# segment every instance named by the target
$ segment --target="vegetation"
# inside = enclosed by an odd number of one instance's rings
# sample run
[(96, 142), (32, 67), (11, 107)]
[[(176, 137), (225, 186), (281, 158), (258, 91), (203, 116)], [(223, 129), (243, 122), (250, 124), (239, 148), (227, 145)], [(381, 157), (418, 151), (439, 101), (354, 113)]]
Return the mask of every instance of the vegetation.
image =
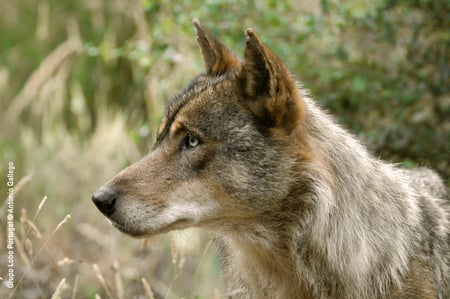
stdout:
[[(151, 0), (131, 1), (115, 0), (67, 1), (45, 0), (15, 0), (4, 5), (0, 15), (0, 172), (5, 179), (9, 160), (15, 163), (16, 289), (12, 291), (1, 285), (0, 296), (15, 298), (148, 298), (222, 298), (225, 294), (221, 280), (219, 263), (207, 234), (192, 230), (156, 237), (145, 243), (124, 236), (111, 227), (90, 202), (91, 193), (119, 170), (146, 153), (151, 145), (166, 101), (203, 68), (196, 44), (191, 19), (197, 17), (230, 48), (242, 57), (245, 27), (254, 27), (266, 43), (273, 48), (315, 98), (347, 127), (362, 138), (371, 150), (382, 158), (410, 167), (423, 165), (436, 168), (450, 187), (450, 31), (450, 2), (446, 0), (395, 0), (237, 1), (233, 0), (185, 1)], [(5, 239), (0, 239), (0, 278), (6, 275)], [(0, 202), (0, 227), (6, 227), (6, 202)], [(7, 195), (6, 181), (1, 181), (0, 190)]]

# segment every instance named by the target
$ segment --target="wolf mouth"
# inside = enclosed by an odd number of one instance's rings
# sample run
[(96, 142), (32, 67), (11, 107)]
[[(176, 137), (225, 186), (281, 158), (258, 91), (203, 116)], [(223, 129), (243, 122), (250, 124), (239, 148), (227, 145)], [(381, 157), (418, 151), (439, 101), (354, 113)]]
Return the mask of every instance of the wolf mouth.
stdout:
[(165, 233), (174, 230), (178, 230), (183, 229), (194, 226), (193, 221), (187, 218), (182, 218), (175, 221), (166, 224), (162, 224), (161, 226), (153, 228), (144, 228), (142, 229), (138, 228), (132, 224), (128, 223), (122, 223), (111, 221), (114, 227), (120, 231), (135, 238), (146, 238)]

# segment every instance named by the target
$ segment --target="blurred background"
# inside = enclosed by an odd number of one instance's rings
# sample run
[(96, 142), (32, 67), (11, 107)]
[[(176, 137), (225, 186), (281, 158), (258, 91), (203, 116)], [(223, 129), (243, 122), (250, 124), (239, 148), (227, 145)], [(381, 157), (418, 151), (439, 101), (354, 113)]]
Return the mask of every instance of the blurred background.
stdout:
[[(196, 16), (227, 46), (242, 58), (245, 28), (254, 27), (261, 37), (282, 59), (317, 101), (363, 141), (375, 155), (406, 167), (427, 166), (436, 169), (450, 187), (450, 2), (446, 0), (387, 0), (243, 1), (93, 0), (87, 1), (65, 0), (0, 0), (0, 192), (6, 199), (8, 162), (15, 162), (15, 290), (9, 290), (0, 280), (0, 298), (175, 298), (225, 298), (219, 259), (207, 233), (195, 230), (170, 233), (144, 242), (123, 235), (110, 226), (89, 200), (92, 192), (119, 171), (146, 153), (154, 141), (155, 129), (162, 115), (166, 101), (204, 68), (191, 21)], [(0, 277), (6, 276), (6, 201), (0, 200)]]

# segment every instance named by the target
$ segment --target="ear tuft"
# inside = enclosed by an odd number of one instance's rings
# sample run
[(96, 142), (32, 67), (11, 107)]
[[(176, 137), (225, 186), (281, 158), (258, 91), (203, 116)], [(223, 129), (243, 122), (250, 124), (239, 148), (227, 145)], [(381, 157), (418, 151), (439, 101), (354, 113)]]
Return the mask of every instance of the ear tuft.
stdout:
[(238, 58), (229, 50), (221, 43), (210, 34), (203, 26), (197, 18), (194, 18), (192, 22), (193, 22), (195, 28), (197, 41), (200, 47), (204, 62), (206, 70), (207, 75), (217, 76), (238, 68), (240, 66), (240, 62)]
[(256, 34), (253, 28), (250, 28), (246, 29), (245, 33), (247, 38), (248, 39), (255, 36)]
[(196, 26), (201, 26), (200, 22), (198, 18), (193, 18), (192, 23)]

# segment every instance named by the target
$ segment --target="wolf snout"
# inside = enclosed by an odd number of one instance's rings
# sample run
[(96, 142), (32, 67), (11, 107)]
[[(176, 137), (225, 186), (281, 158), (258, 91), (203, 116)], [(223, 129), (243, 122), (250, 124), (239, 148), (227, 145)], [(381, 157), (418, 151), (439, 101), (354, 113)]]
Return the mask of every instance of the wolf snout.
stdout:
[(112, 188), (108, 187), (102, 187), (99, 189), (93, 194), (92, 199), (93, 202), (96, 206), (104, 215), (109, 216), (113, 214), (116, 208), (116, 202), (118, 197), (118, 193)]

